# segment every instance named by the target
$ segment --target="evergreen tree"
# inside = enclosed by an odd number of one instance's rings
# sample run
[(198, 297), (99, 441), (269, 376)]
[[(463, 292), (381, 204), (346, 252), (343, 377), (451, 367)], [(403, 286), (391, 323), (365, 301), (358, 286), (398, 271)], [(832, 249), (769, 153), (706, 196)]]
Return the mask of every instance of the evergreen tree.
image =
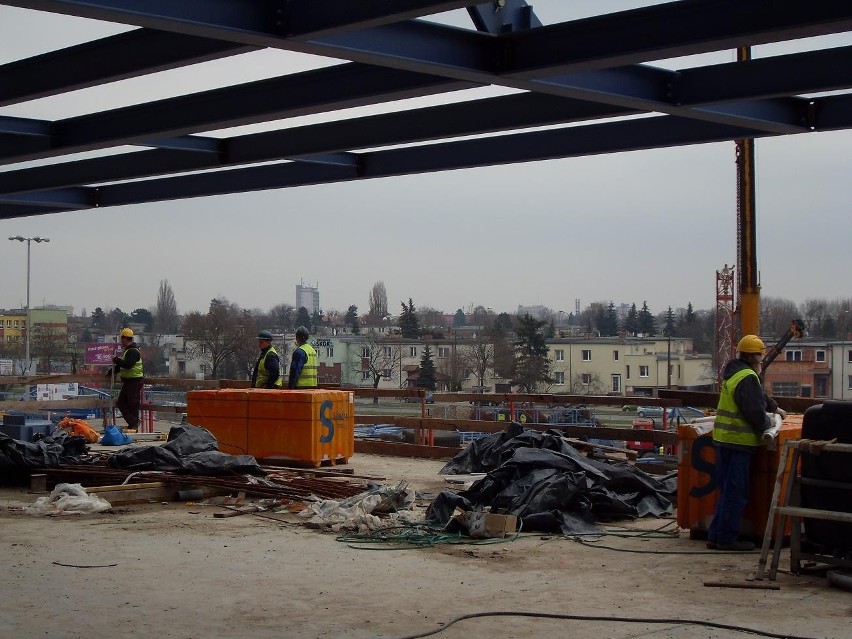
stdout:
[(603, 313), (602, 321), (599, 325), (599, 328), (601, 336), (617, 336), (619, 331), (619, 326), (618, 315), (613, 302), (612, 301)]
[(550, 375), (550, 362), (548, 358), (548, 347), (546, 343), (543, 329), (546, 322), (536, 320), (527, 314), (520, 319), (516, 329), (517, 341), (515, 351), (515, 369), (512, 384), (518, 386), (524, 392), (534, 392), (539, 383), (551, 384), (553, 380)]
[(416, 384), (417, 388), (423, 388), (429, 390), (435, 390), (436, 386), (436, 382), (435, 367), (430, 347), (427, 343), (423, 351), (423, 354), (421, 358), (418, 378)]
[(672, 337), (676, 335), (676, 325), (673, 311), (671, 306), (669, 306), (665, 316), (665, 324), (663, 332), (663, 335), (667, 337)]
[(639, 328), (639, 332), (647, 336), (655, 336), (657, 332), (656, 321), (653, 315), (650, 311), (646, 301), (644, 301), (642, 308), (639, 312), (638, 318)]
[(357, 313), (358, 309), (356, 305), (350, 305), (344, 317), (344, 321), (345, 325), (349, 326), (353, 334), (360, 334), (360, 324)]
[(694, 324), (697, 319), (692, 303), (688, 302), (686, 313), (684, 317), (685, 323), (690, 324)]
[(308, 329), (309, 332), (313, 332), (312, 329), (311, 318), (308, 311), (306, 307), (302, 306), (297, 310), (296, 319), (296, 327), (303, 326)]
[(457, 310), (454, 316), (453, 325), (455, 327), (464, 327), (467, 323), (466, 317), (462, 309), (457, 309)]
[(401, 301), (402, 311), (399, 320), (399, 326), (403, 338), (418, 338), (420, 335), (419, 322), (417, 317), (412, 299), (410, 297), (408, 305)]
[(106, 321), (106, 315), (101, 307), (96, 307), (91, 315), (91, 325), (92, 327), (104, 329), (107, 328)]
[(624, 330), (629, 335), (634, 336), (639, 332), (640, 328), (638, 315), (635, 302), (633, 303), (630, 308), (624, 322)]

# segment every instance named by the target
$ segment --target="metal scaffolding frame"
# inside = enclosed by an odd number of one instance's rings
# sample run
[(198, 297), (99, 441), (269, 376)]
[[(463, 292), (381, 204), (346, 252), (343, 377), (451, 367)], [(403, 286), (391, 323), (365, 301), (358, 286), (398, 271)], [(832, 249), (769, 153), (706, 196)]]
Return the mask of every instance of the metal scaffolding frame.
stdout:
[[(852, 31), (852, 4), (846, 0), (685, 0), (544, 26), (524, 0), (488, 2), (401, 0), (366, 2), (335, 0), (0, 0), (1, 4), (139, 27), (131, 31), (0, 66), (0, 107), (269, 48), (343, 59), (339, 65), (57, 120), (0, 116), (0, 219), (192, 197), (348, 181), (635, 150), (852, 128), (852, 46), (810, 50), (746, 61), (669, 70), (650, 63), (664, 59)], [(514, 94), (363, 117), (342, 116), (336, 121), (226, 137), (204, 135), (212, 131), (491, 85), (517, 90)], [(451, 27), (421, 19), (435, 13), (464, 8), (471, 17), (471, 29)], [(145, 149), (80, 160), (72, 154), (125, 146)], [(50, 158), (56, 163), (22, 167), (17, 164)]]

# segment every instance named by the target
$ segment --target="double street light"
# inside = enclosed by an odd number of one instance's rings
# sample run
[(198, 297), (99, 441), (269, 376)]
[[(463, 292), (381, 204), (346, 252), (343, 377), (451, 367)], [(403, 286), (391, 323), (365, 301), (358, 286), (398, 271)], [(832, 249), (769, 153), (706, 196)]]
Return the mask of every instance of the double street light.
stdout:
[(27, 286), (26, 309), (26, 324), (25, 328), (26, 334), (26, 346), (25, 354), (27, 370), (25, 371), (29, 374), (31, 365), (30, 352), (30, 339), (31, 329), (30, 306), (30, 250), (31, 242), (41, 243), (44, 242), (50, 242), (50, 238), (43, 238), (38, 236), (32, 237), (24, 237), (19, 235), (7, 238), (11, 241), (27, 242)]

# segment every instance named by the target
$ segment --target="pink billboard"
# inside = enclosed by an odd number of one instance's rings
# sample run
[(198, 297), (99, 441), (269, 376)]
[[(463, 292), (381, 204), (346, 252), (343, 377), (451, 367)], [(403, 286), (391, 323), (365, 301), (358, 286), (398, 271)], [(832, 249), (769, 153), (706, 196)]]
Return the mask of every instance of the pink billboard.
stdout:
[(112, 364), (112, 360), (119, 350), (119, 345), (114, 343), (85, 343), (85, 356), (84, 363), (87, 365), (102, 365), (107, 366)]

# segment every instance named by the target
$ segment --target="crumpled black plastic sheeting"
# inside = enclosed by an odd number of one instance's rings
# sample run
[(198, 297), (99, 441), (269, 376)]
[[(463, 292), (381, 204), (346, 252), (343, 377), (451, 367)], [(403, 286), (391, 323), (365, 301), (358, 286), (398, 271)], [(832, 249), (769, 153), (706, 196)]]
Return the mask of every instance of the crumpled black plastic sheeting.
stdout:
[(441, 473), (487, 472), (486, 476), (461, 493), (441, 493), (427, 510), (426, 518), (433, 524), (446, 525), (456, 507), (467, 510), (489, 507), (491, 512), (517, 515), (523, 520), (523, 529), (568, 534), (600, 532), (595, 522), (668, 514), (672, 512), (672, 501), (676, 493), (676, 472), (660, 480), (626, 463), (609, 464), (585, 457), (556, 434), (533, 431), (513, 423), (506, 431), (479, 440), (457, 455), (442, 469)]
[(79, 457), (85, 452), (85, 446), (80, 445), (81, 437), (73, 437), (60, 430), (55, 435), (44, 437), (35, 443), (17, 440), (0, 433), (0, 470), (10, 470), (35, 467), (53, 467), (91, 463), (90, 459), (85, 461)]
[(213, 475), (244, 474), (265, 475), (253, 456), (245, 455), (231, 455), (219, 451), (217, 439), (206, 429), (187, 424), (171, 428), (165, 445), (123, 449), (109, 458), (109, 465), (115, 468), (137, 471), (147, 471), (152, 470), (200, 475)]

